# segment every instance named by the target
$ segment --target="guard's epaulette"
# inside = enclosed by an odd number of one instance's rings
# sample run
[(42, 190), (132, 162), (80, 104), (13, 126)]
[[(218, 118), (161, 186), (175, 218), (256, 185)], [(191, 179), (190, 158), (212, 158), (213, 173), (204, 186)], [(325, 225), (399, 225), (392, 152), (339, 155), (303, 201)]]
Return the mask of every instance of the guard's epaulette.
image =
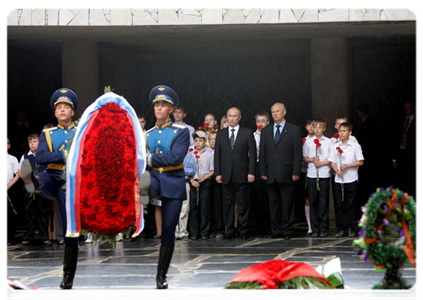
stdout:
[(150, 128), (150, 129), (145, 132), (148, 133), (154, 130), (156, 128), (154, 127)]
[(55, 131), (59, 128), (57, 127), (51, 127), (53, 128), (49, 128), (42, 130), (45, 131)]
[(186, 126), (173, 123), (172, 126), (180, 129), (185, 129), (186, 127)]

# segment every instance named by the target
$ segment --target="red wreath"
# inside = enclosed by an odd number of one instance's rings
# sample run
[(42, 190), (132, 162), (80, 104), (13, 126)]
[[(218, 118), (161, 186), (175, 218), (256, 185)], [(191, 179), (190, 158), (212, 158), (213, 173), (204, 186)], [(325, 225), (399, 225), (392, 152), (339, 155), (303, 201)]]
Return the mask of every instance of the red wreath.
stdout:
[(80, 199), (82, 225), (87, 231), (105, 235), (116, 235), (134, 225), (135, 215), (135, 196), (136, 190), (135, 185), (137, 177), (134, 129), (125, 111), (115, 103), (107, 103), (100, 108), (89, 133), (86, 135), (82, 151)]

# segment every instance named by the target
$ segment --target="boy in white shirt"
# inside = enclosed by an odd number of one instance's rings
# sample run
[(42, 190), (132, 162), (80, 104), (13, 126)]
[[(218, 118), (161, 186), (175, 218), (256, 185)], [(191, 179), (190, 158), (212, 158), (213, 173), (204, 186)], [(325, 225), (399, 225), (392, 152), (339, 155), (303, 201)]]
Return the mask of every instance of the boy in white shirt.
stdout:
[(340, 141), (331, 147), (329, 159), (332, 169), (336, 172), (335, 181), (335, 190), (334, 197), (336, 222), (338, 231), (334, 237), (342, 237), (346, 236), (351, 237), (355, 236), (353, 229), (355, 225), (355, 201), (358, 185), (358, 168), (363, 165), (364, 159), (360, 145), (356, 142), (352, 142), (350, 139), (350, 135), (352, 131), (352, 125), (346, 122), (339, 125), (339, 135)]
[[(7, 190), (8, 196), (7, 194), (8, 200), (8, 227), (8, 245), (14, 244), (15, 240), (15, 236), (18, 218), (17, 219), (15, 207), (13, 206), (13, 202), (17, 203), (15, 199), (12, 200), (9, 196), (10, 191), (8, 190), (20, 179), (20, 172), (19, 174), (20, 167), (19, 163), (16, 157), (7, 153)], [(8, 137), (7, 140), (7, 150), (8, 152), (11, 145)], [(14, 198), (13, 196), (10, 197)]]
[[(306, 218), (308, 227), (307, 236), (311, 236), (312, 234), (311, 222), (310, 217), (310, 203), (308, 195), (307, 186), (307, 179), (306, 181), (307, 173), (307, 163), (303, 162), (302, 167), (301, 165), (300, 182), (300, 194), (302, 199), (304, 199), (304, 203), (305, 213)], [(304, 149), (306, 141), (313, 138), (314, 140), (314, 132), (312, 124), (313, 120), (309, 118), (306, 122), (306, 126), (305, 127), (308, 133), (302, 140), (303, 140), (303, 154), (305, 150), (306, 149)]]
[(315, 119), (312, 124), (314, 133), (314, 139), (308, 139), (305, 143), (303, 149), (303, 160), (307, 165), (307, 186), (310, 204), (310, 212), (312, 233), (312, 237), (327, 237), (329, 226), (329, 200), (330, 178), (330, 163), (328, 159), (330, 150), (331, 142), (329, 138), (323, 136), (323, 133), (326, 129), (326, 121), (322, 119)]

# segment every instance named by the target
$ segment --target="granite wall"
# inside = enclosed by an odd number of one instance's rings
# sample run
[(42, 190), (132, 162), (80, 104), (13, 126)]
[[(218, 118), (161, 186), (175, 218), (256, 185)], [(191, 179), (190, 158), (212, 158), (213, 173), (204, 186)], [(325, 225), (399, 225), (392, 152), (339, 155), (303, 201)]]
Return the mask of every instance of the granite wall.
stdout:
[(53, 26), (57, 25), (64, 26), (85, 26), (92, 25), (97, 26), (120, 25), (129, 26), (152, 25), (181, 25), (206, 24), (281, 23), (350, 22), (377, 21), (395, 21), (416, 20), (416, 16), (412, 11), (405, 9), (367, 9), (363, 8), (355, 9), (262, 9), (258, 8), (252, 9), (187, 9), (180, 8), (176, 9), (17, 9), (11, 12), (8, 18), (8, 25), (32, 26)]

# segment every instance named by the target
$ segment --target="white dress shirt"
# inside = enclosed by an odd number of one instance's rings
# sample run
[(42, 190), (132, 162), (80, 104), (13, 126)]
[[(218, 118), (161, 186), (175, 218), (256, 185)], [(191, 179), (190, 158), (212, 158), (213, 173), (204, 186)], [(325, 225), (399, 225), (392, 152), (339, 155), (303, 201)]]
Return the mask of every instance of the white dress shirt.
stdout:
[[(319, 161), (327, 161), (329, 157), (331, 145), (330, 139), (324, 136), (319, 139), (321, 147), (317, 148), (314, 142), (315, 137), (307, 140), (304, 145), (303, 151), (303, 156), (307, 158), (311, 158), (315, 156), (319, 156)], [(314, 162), (309, 162), (307, 166), (307, 177), (312, 178), (317, 178), (317, 171)], [(325, 165), (318, 167), (319, 171), (319, 178), (330, 178), (330, 165)], [(316, 152), (316, 147), (317, 149), (317, 155)]]
[(7, 184), (11, 182), (14, 178), (16, 173), (20, 170), (20, 166), (18, 161), (16, 157), (9, 154), (7, 154)]
[[(342, 145), (342, 141), (331, 146), (329, 158), (329, 162), (335, 162), (339, 170), (341, 164), (348, 164), (363, 160), (364, 158), (361, 147), (358, 143), (356, 143), (349, 141), (346, 145)], [(335, 180), (336, 183), (350, 183), (358, 181), (358, 167), (352, 167), (354, 168), (349, 168), (342, 170), (343, 174), (342, 177), (337, 174), (336, 173)], [(338, 152), (337, 147), (341, 148), (343, 152), (342, 154)]]
[(228, 137), (230, 138), (232, 134), (232, 129), (235, 129), (234, 134), (234, 141), (236, 141), (237, 135), (239, 131), (240, 125), (239, 127), (239, 123), (237, 126), (233, 128), (229, 126), (228, 129), (229, 136)]

